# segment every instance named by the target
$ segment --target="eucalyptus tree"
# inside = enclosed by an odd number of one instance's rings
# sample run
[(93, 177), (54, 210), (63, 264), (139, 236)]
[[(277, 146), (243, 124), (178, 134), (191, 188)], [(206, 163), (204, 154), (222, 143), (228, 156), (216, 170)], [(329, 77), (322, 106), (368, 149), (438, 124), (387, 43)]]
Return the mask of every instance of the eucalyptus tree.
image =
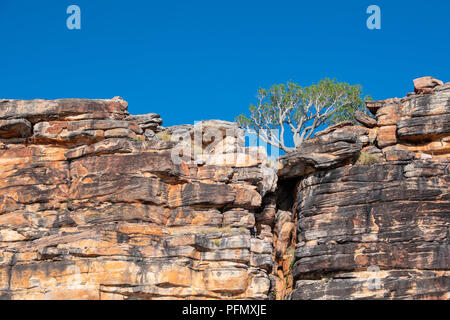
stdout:
[[(304, 141), (311, 138), (319, 127), (326, 125), (330, 125), (347, 120), (353, 121), (353, 115), (356, 110), (364, 110), (364, 100), (362, 96), (362, 87), (358, 85), (350, 85), (346, 83), (338, 82), (334, 79), (326, 78), (305, 88), (295, 83), (279, 84), (274, 85), (269, 89), (259, 88), (257, 96), (257, 103), (250, 106), (248, 115), (242, 114), (236, 118), (236, 122), (252, 133), (256, 134), (264, 141), (287, 152), (300, 148)], [(287, 146), (285, 142), (285, 132), (292, 138), (295, 148)]]

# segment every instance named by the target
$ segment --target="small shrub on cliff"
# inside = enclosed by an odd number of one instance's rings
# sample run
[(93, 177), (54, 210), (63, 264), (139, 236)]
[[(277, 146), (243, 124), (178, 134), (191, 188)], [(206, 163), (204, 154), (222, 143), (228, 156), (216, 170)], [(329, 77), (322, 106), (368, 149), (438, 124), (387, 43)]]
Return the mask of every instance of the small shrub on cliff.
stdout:
[(361, 152), (355, 161), (355, 165), (372, 165), (378, 163), (380, 163), (382, 160), (380, 156), (374, 154), (364, 153), (366, 152)]
[[(159, 138), (164, 141), (171, 142), (179, 142), (183, 140), (178, 136), (169, 134), (162, 132), (160, 132), (155, 135)], [(193, 153), (198, 155), (206, 153), (202, 146), (197, 145), (192, 141), (185, 145), (190, 148), (190, 152), (189, 150), (188, 153)]]
[(170, 142), (173, 141), (173, 137), (169, 134), (162, 132), (160, 132), (155, 135), (161, 139), (161, 140)]
[(289, 269), (291, 272), (295, 263), (295, 246), (291, 246), (287, 248), (286, 253), (287, 259), (290, 259), (289, 265)]
[(277, 291), (275, 288), (272, 293), (274, 299), (278, 298), (277, 297)]
[(296, 258), (292, 257), (289, 267), (289, 270), (292, 271), (295, 263), (295, 259)]

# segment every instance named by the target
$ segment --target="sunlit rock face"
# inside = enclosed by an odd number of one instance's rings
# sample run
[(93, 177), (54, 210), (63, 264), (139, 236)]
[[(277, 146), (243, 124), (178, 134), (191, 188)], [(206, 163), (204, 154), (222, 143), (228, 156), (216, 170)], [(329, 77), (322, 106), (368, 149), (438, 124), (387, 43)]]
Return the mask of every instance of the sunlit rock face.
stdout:
[[(173, 136), (172, 129), (163, 129), (161, 117), (155, 114), (132, 116), (127, 113), (127, 103), (118, 97), (110, 100), (93, 100), (71, 99), (50, 101), (38, 100), (28, 101), (0, 100), (0, 297), (7, 299), (268, 299), (270, 284), (269, 274), (272, 268), (272, 245), (254, 234), (255, 214), (262, 208), (262, 196), (276, 187), (276, 173), (265, 166), (265, 155), (260, 153), (255, 156), (237, 143), (237, 138), (217, 139), (217, 131), (237, 130), (234, 124), (217, 121), (205, 123), (201, 132), (199, 145), (180, 144)], [(217, 148), (220, 152), (202, 152), (206, 148)], [(193, 158), (190, 147), (198, 152)], [(186, 126), (192, 132), (194, 126)]]
[(218, 120), (164, 128), (158, 114), (129, 115), (126, 101), (118, 97), (107, 100), (68, 99), (54, 100), (0, 100), (0, 299), (449, 299), (450, 285), (450, 176), (450, 85), (429, 77), (415, 80), (415, 92), (404, 98), (367, 102), (371, 115), (360, 112), (354, 116), (360, 125), (345, 121), (318, 133), (297, 150), (282, 157), (279, 162), (269, 159), (262, 148), (245, 146), (244, 132), (236, 124)]

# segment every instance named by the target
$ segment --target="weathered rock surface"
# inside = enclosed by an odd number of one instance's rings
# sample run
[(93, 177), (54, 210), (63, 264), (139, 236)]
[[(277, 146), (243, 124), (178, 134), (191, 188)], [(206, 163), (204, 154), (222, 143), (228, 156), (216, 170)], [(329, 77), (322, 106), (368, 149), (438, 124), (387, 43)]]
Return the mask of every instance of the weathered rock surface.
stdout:
[[(382, 290), (385, 281), (392, 281), (379, 274), (376, 279), (380, 281), (380, 291), (369, 290), (370, 281), (356, 281), (353, 287), (344, 281), (337, 282), (341, 287), (332, 280), (328, 283), (324, 280), (329, 275), (331, 279), (337, 278), (339, 272), (351, 272), (366, 269), (374, 266), (384, 271), (403, 270), (406, 274), (413, 270), (417, 278), (408, 278), (397, 284), (414, 290), (422, 274), (429, 270), (444, 271), (437, 281), (449, 285), (450, 263), (449, 227), (450, 189), (449, 162), (419, 161), (401, 164), (345, 167), (314, 174), (303, 180), (297, 195), (299, 218), (298, 227), (299, 241), (295, 254), (296, 262), (293, 268), (293, 275), (300, 287), (304, 286), (303, 280), (307, 280), (315, 286), (311, 280), (323, 280), (320, 286), (324, 292), (322, 298), (335, 297), (339, 298), (366, 297), (392, 298), (405, 297), (405, 292), (397, 292), (395, 285), (389, 285), (386, 291)], [(428, 291), (428, 298), (447, 298), (447, 291), (440, 287), (434, 291)], [(389, 271), (382, 275), (389, 277)]]
[(377, 120), (364, 113), (358, 110), (357, 110), (354, 115), (355, 119), (356, 120), (364, 126), (369, 127), (367, 128), (372, 128), (377, 126)]
[(16, 100), (0, 99), (0, 119), (28, 119), (32, 124), (40, 121), (61, 120), (101, 119), (111, 118), (109, 119), (123, 119), (126, 115), (128, 103), (119, 97), (116, 97), (110, 100), (69, 99), (51, 100)]
[(415, 79), (414, 80), (414, 84), (415, 92), (418, 94), (428, 94), (432, 93), (435, 87), (444, 85), (444, 83), (440, 80), (427, 76), (429, 77), (423, 77)]
[(23, 119), (15, 119), (11, 120), (0, 120), (0, 139), (17, 138), (26, 138), (31, 136), (32, 129), (31, 125), (27, 120)]
[(126, 102), (118, 97), (108, 100), (65, 99), (49, 101), (0, 100), (0, 299), (450, 299), (450, 85), (427, 78), (415, 81), (416, 93), (403, 98), (368, 102), (367, 106), (376, 119), (359, 112), (355, 117), (361, 125), (343, 122), (318, 133), (298, 150), (282, 157), (279, 168), (274, 168), (261, 148), (245, 147), (242, 130), (235, 124), (218, 120), (203, 121), (195, 124), (164, 128), (158, 114), (128, 115)]
[[(0, 154), (0, 298), (7, 299), (263, 299), (269, 296), (272, 245), (255, 234), (255, 210), (260, 210), (263, 194), (274, 186), (268, 186), (263, 155), (255, 160), (242, 149), (243, 161), (238, 163), (232, 158), (224, 162), (207, 160), (198, 166), (196, 160), (203, 156), (190, 154), (178, 155), (178, 142), (157, 133), (163, 130), (159, 115), (130, 116), (126, 112), (126, 101), (117, 98), (110, 100), (85, 100), (25, 101), (1, 100), (0, 105), (0, 126), (0, 136), (3, 142)], [(228, 122), (204, 123), (200, 146), (192, 145), (193, 149), (215, 146), (220, 142), (203, 133), (236, 127)], [(235, 152), (236, 139), (224, 142), (225, 149)], [(272, 172), (271, 184), (276, 178), (275, 171)]]
[(162, 130), (161, 126), (163, 121), (162, 120), (158, 114), (152, 113), (148, 113), (150, 114), (136, 115), (131, 115), (126, 117), (126, 120), (137, 123), (142, 129), (145, 132), (147, 132), (147, 134), (151, 134), (151, 132), (158, 132)]
[(306, 141), (300, 150), (289, 153), (281, 158), (281, 167), (278, 172), (279, 178), (286, 179), (302, 176), (312, 172), (317, 169), (322, 169), (332, 167), (340, 164), (354, 157), (369, 141), (369, 130), (361, 127), (354, 128), (350, 123), (345, 123), (331, 127), (317, 135), (313, 139)]
[[(343, 157), (334, 157), (334, 162), (324, 162), (324, 166), (318, 166), (319, 160), (311, 161), (312, 149), (294, 160), (291, 155), (285, 156), (280, 178), (287, 178), (296, 180), (293, 209), (297, 217), (297, 240), (292, 274), (295, 284), (292, 292), (287, 295), (288, 299), (450, 299), (450, 150), (448, 144), (450, 137), (450, 86), (427, 79), (415, 82), (417, 88), (433, 88), (428, 92), (419, 90), (420, 95), (410, 95), (406, 98), (374, 102), (368, 102), (368, 107), (377, 117), (377, 125), (366, 124), (376, 139), (366, 145), (348, 140)], [(332, 133), (338, 130), (324, 133), (335, 141), (339, 141)], [(350, 131), (359, 131), (358, 127), (344, 126)], [(349, 163), (348, 158), (355, 153), (355, 159)], [(296, 170), (303, 165), (309, 170)], [(325, 156), (332, 152), (325, 150)], [(325, 149), (318, 147), (319, 153)]]

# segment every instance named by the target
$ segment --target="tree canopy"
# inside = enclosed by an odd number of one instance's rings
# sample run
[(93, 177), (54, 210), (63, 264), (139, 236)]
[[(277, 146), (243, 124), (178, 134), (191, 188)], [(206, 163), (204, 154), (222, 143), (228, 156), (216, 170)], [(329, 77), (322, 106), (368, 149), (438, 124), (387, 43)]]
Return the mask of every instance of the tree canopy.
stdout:
[[(334, 79), (325, 78), (316, 84), (307, 87), (303, 87), (295, 83), (279, 84), (274, 85), (269, 89), (259, 88), (257, 96), (257, 105), (250, 105), (248, 116), (242, 114), (236, 118), (236, 122), (268, 143), (288, 153), (296, 148), (301, 148), (302, 143), (313, 136), (316, 129), (321, 126), (334, 124), (347, 120), (354, 121), (353, 117), (356, 110), (364, 110), (364, 99), (362, 95), (362, 87), (358, 85), (350, 85), (346, 83), (338, 82)], [(290, 130), (295, 148), (288, 147), (285, 142), (285, 130)], [(274, 133), (273, 129), (279, 129), (278, 134)]]

